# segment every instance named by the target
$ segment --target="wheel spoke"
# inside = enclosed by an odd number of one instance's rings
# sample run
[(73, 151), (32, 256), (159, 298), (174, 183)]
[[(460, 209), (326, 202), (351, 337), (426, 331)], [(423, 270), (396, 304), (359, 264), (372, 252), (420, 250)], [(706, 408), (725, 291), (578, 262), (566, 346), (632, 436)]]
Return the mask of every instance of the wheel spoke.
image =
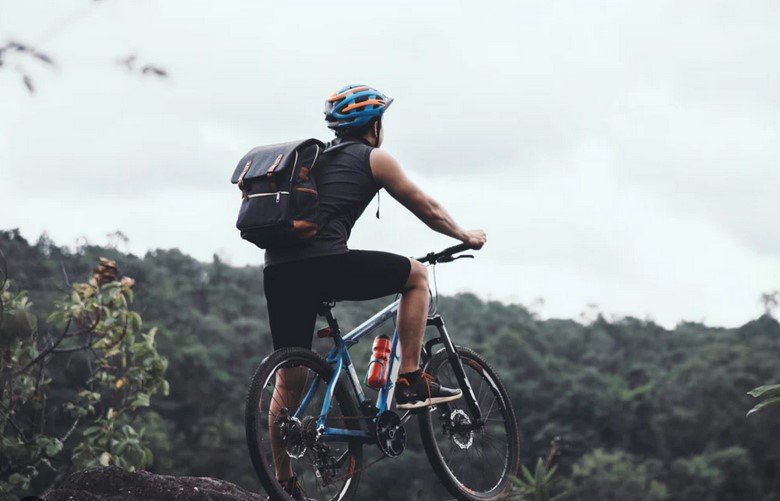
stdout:
[(483, 415), (486, 417), (490, 415), (494, 406), (496, 401), (495, 396), (493, 400), (491, 403), (490, 407), (489, 407), (487, 412)]

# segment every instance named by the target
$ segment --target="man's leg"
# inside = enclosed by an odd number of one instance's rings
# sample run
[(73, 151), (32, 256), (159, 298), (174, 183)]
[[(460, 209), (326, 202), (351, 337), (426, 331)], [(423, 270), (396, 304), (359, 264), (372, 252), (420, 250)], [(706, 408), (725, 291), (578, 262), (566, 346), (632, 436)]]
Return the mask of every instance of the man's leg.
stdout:
[(278, 369), (274, 392), (269, 411), (269, 434), (276, 475), (278, 480), (283, 483), (293, 476), (290, 460), (282, 443), (279, 428), (276, 422), (282, 408), (288, 408), (290, 413), (294, 412), (300, 401), (303, 387), (306, 381), (307, 369), (302, 367), (297, 368)]
[(398, 314), (398, 333), (401, 345), (401, 365), (397, 382), (395, 398), (398, 409), (414, 409), (458, 399), (462, 394), (459, 389), (441, 386), (436, 380), (423, 373), (420, 367), (420, 357), (429, 306), (429, 295), (427, 271), (426, 267), (418, 261), (411, 260), (411, 267), (405, 290), (403, 292)]
[(402, 296), (397, 319), (397, 326), (401, 347), (401, 373), (417, 371), (420, 364), (420, 355), (429, 305), (429, 296), (427, 268), (420, 262), (406, 257), (379, 251), (352, 250), (347, 253), (323, 258), (321, 269), (325, 270), (322, 284), (324, 297), (343, 300), (364, 300), (377, 298), (400, 292)]
[(429, 305), (427, 270), (420, 262), (398, 255), (377, 251), (356, 251), (327, 258), (324, 296), (336, 299), (356, 300), (371, 299), (401, 292), (402, 296), (398, 315), (397, 328), (401, 346), (401, 364), (395, 398), (399, 409), (412, 409), (454, 400), (461, 397), (460, 390), (447, 388), (423, 374), (420, 368), (420, 356)]
[(401, 345), (401, 360), (400, 373), (408, 373), (416, 371), (420, 365), (420, 356), (429, 306), (429, 293), (427, 268), (419, 262), (410, 258), (411, 268), (402, 295), (397, 318), (397, 326), (399, 338)]
[[(311, 293), (311, 286), (307, 281), (308, 273), (305, 264), (296, 263), (290, 266), (280, 265), (267, 268), (264, 272), (264, 282), (271, 332), (275, 350), (287, 347), (298, 347), (311, 350), (318, 301), (317, 297)], [(275, 424), (282, 408), (288, 408), (292, 414), (296, 409), (302, 396), (308, 371), (306, 368), (277, 369), (275, 385), (269, 408), (269, 437), (277, 479), (283, 483), (293, 475), (290, 459), (281, 441), (279, 425)]]

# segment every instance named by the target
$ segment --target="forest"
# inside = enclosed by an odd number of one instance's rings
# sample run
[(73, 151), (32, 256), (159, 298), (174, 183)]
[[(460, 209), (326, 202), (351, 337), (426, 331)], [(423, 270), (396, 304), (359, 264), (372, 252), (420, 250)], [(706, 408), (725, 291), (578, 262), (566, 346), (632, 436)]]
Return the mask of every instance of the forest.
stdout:
[[(520, 423), (522, 460), (532, 471), (537, 458), (546, 456), (554, 439), (559, 446), (550, 494), (573, 500), (666, 500), (675, 501), (780, 500), (780, 439), (777, 409), (745, 416), (756, 401), (746, 393), (755, 387), (779, 381), (780, 326), (770, 311), (737, 328), (721, 328), (694, 322), (681, 322), (671, 331), (647, 319), (599, 317), (586, 323), (568, 319), (541, 319), (525, 305), (486, 301), (469, 293), (439, 298), (438, 308), (456, 342), (479, 351), (496, 367), (509, 390)], [(260, 267), (231, 267), (215, 255), (211, 262), (201, 262), (175, 249), (153, 250), (140, 257), (110, 247), (85, 244), (75, 249), (60, 247), (43, 235), (37, 242), (26, 241), (16, 230), (0, 231), (0, 249), (5, 257), (10, 290), (27, 290), (41, 327), (57, 301), (68, 292), (68, 281), (84, 281), (102, 256), (116, 261), (124, 275), (135, 280), (133, 309), (143, 317), (144, 325), (156, 327), (157, 350), (167, 361), (168, 395), (155, 394), (134, 419), (154, 459), (147, 470), (167, 474), (209, 476), (227, 480), (254, 491), (259, 489), (244, 443), (243, 408), (247, 383), (254, 369), (271, 348)], [(403, 456), (379, 462), (364, 473), (359, 492), (361, 499), (447, 500), (428, 465), (412, 420), (408, 429), (410, 441)], [(388, 302), (384, 299), (360, 303), (342, 303), (333, 311), (347, 330)], [(370, 342), (353, 349), (355, 364), (367, 363)], [(42, 484), (56, 478), (51, 472), (36, 479)], [(327, 350), (325, 341), (315, 339), (315, 350)], [(388, 484), (396, 485), (392, 498), (386, 497)]]

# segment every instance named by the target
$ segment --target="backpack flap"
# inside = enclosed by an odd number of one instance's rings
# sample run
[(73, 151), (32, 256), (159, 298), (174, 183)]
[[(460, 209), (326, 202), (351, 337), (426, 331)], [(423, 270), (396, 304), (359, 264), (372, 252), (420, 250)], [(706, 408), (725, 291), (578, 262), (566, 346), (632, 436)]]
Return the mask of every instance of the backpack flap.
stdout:
[(270, 179), (288, 171), (295, 164), (297, 152), (311, 145), (316, 145), (322, 148), (325, 144), (315, 139), (308, 139), (272, 145), (256, 147), (244, 156), (235, 169), (230, 181), (244, 191), (247, 182), (258, 179)]

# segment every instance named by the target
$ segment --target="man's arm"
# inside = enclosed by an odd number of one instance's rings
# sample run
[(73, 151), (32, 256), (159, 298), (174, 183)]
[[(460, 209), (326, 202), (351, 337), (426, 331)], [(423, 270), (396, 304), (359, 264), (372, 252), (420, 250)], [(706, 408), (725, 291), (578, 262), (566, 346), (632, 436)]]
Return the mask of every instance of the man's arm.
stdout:
[(371, 153), (370, 160), (371, 170), (375, 180), (391, 194), (399, 202), (433, 230), (467, 243), (476, 249), (481, 248), (487, 240), (483, 230), (473, 230), (467, 231), (461, 228), (444, 208), (435, 200), (424, 192), (408, 178), (397, 161), (389, 154), (375, 147)]

